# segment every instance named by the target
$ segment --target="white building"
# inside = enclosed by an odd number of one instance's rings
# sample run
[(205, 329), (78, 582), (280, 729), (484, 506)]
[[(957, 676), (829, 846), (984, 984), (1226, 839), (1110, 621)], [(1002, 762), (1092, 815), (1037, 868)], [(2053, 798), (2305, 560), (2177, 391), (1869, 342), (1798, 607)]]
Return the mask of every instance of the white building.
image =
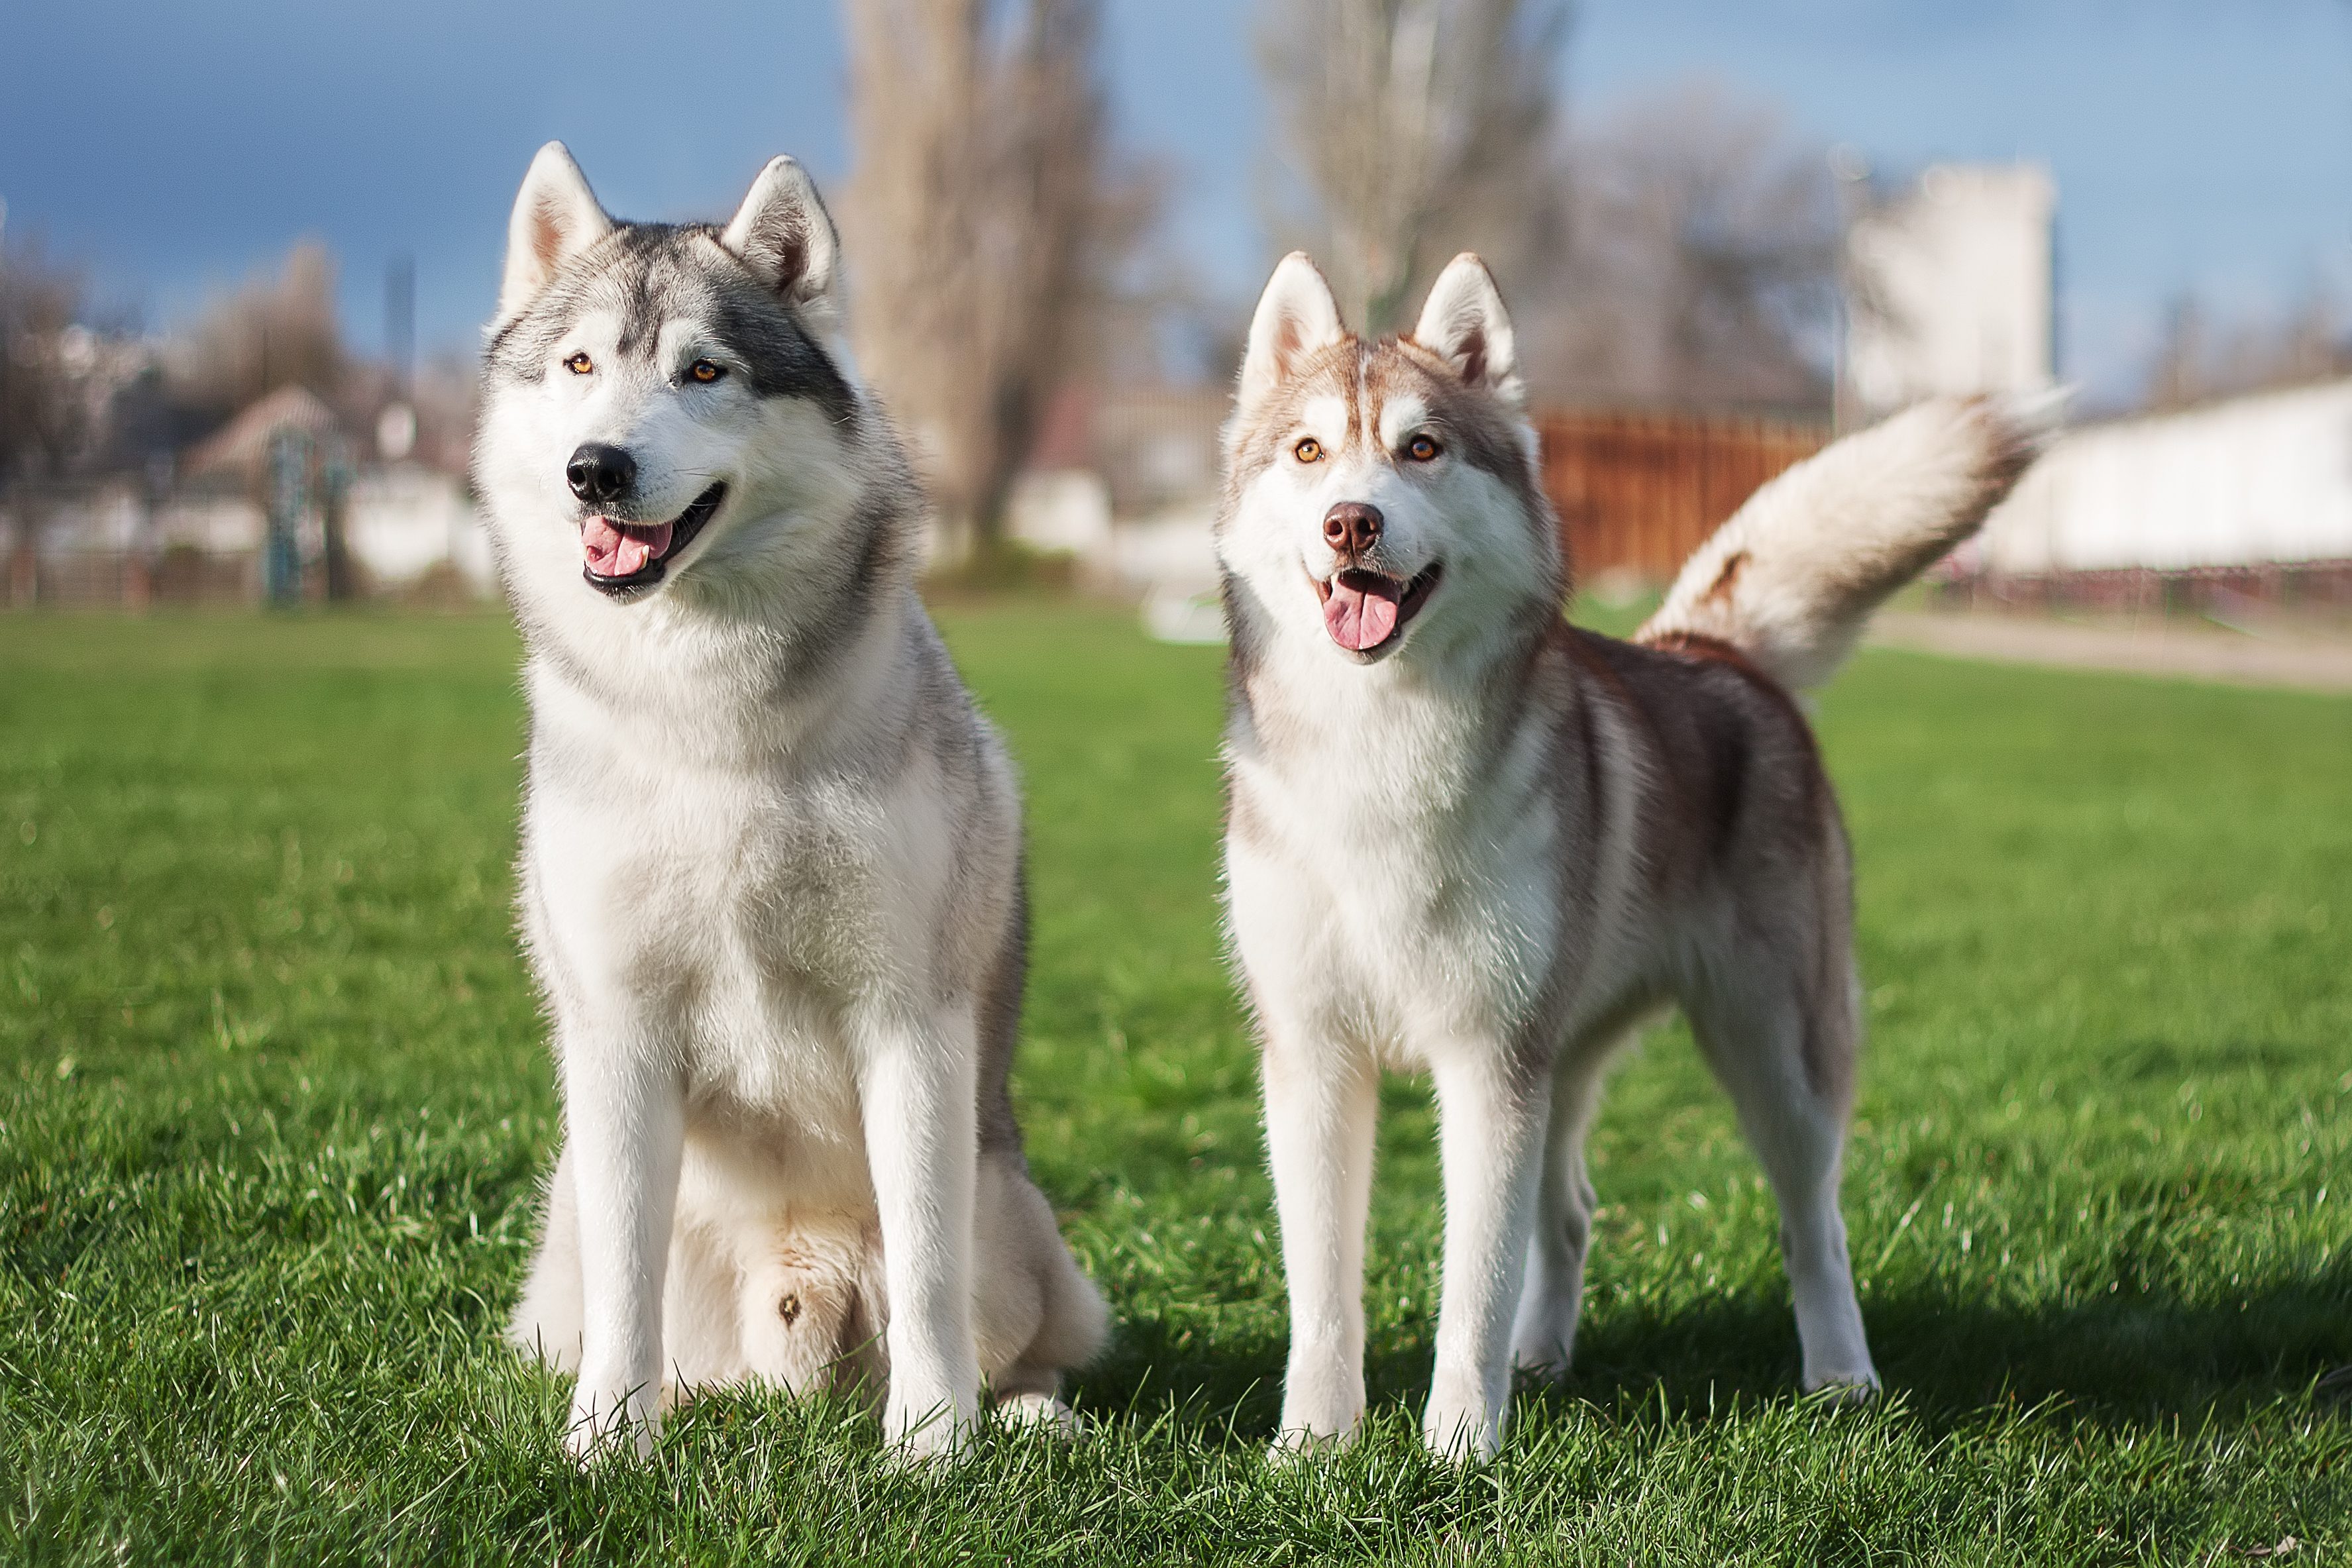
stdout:
[(2023, 576), (2126, 570), (2175, 572), (2210, 569), (2352, 561), (2352, 380), (2242, 396), (2202, 407), (2088, 425), (2067, 433), (2026, 475), (2012, 496), (1989, 518), (1976, 563), (1997, 573)]
[(1928, 168), (1911, 190), (1856, 218), (1848, 235), (1848, 305), (1841, 413), (1864, 422), (1932, 395), (2039, 391), (2053, 384), (2053, 183), (2045, 169), (2021, 165), (1938, 165)]

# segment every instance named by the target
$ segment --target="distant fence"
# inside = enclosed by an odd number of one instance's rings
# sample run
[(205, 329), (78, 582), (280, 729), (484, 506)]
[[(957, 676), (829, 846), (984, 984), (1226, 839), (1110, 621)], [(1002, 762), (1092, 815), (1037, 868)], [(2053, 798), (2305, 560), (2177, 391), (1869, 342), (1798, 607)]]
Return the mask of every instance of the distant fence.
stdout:
[(1751, 418), (1657, 413), (1556, 411), (1538, 415), (1545, 488), (1557, 512), (1573, 570), (1580, 581), (1612, 570), (1664, 581), (1762, 483), (1820, 449), (1829, 437), (1828, 425)]

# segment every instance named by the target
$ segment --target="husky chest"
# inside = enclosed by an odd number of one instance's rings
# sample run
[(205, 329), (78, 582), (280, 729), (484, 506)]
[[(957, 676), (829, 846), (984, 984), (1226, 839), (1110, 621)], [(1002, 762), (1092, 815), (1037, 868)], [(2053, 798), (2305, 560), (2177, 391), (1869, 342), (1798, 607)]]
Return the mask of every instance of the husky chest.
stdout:
[[(856, 1149), (858, 1139), (847, 1040), (853, 1018), (913, 1006), (929, 989), (931, 935), (894, 914), (940, 906), (955, 873), (948, 824), (965, 814), (927, 755), (884, 773), (845, 766), (837, 749), (906, 722), (903, 701), (864, 707), (838, 736), (772, 717), (769, 724), (709, 725), (724, 693), (667, 692), (656, 713), (701, 716), (700, 726), (586, 712), (541, 681), (526, 856), (534, 922), (549, 938), (533, 946), (561, 968), (601, 970), (594, 990), (613, 982), (676, 1054), (695, 1102), (771, 1113), (811, 1137)], [(707, 729), (740, 738), (772, 730), (773, 747), (711, 747)]]
[(1561, 854), (1541, 731), (1532, 726), (1502, 747), (1471, 745), (1444, 702), (1390, 692), (1377, 713), (1345, 697), (1300, 722), (1316, 727), (1316, 740), (1291, 734), (1270, 754), (1243, 720), (1229, 744), (1234, 821), (1227, 846), (1228, 915), (1240, 948), (1286, 956), (1250, 969), (1262, 1005), (1314, 1016), (1398, 1063), (1419, 1062), (1427, 1041), (1509, 1033), (1524, 1024), (1560, 950)]

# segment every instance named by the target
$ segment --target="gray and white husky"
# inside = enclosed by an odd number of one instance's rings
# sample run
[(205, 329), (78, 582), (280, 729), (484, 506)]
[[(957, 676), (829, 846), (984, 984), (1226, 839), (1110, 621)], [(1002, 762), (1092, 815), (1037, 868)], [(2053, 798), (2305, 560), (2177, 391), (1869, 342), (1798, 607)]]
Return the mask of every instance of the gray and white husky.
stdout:
[(919, 1453), (953, 1446), (990, 1396), (1020, 1414), (1063, 1421), (1058, 1378), (1102, 1343), (1107, 1316), (1028, 1175), (1007, 1089), (1025, 964), (1020, 808), (1012, 766), (961, 683), (913, 589), (920, 500), (898, 437), (828, 344), (835, 289), (836, 231), (801, 166), (773, 160), (726, 226), (618, 224), (606, 215), (566, 151), (541, 151), (520, 190), (486, 368), (475, 471), (526, 649), (530, 734), (520, 864), (520, 925), (552, 1019), (566, 1120), (541, 1246), (510, 1334), (577, 1378), (568, 1446), (583, 1457), (618, 1436), (646, 1448), (665, 1395), (749, 1377), (807, 1387), (887, 1375), (886, 1430)]
[(1611, 1053), (1661, 1004), (1683, 1007), (1777, 1193), (1807, 1386), (1875, 1386), (1837, 1199), (1859, 1034), (1848, 843), (1811, 733), (1790, 691), (1828, 676), (1876, 603), (1976, 528), (2031, 458), (2032, 438), (2012, 413), (1987, 401), (1931, 402), (1836, 444), (1763, 487), (1689, 563), (1655, 616), (1630, 644), (1574, 629), (1560, 618), (1568, 569), (1539, 477), (1507, 316), (1485, 267), (1466, 254), (1444, 269), (1410, 337), (1370, 342), (1349, 334), (1312, 262), (1296, 254), (1279, 265), (1255, 313), (1224, 448), (1226, 480), (1216, 535), (1232, 641), (1226, 870), (1231, 935), (1262, 1037), (1265, 1124), (1293, 1318), (1279, 1444), (1295, 1448), (1349, 1435), (1363, 1413), (1361, 1284), (1378, 1073), (1384, 1065), (1428, 1070), (1439, 1109), (1445, 1234), (1434, 1374), (1423, 1433), (1438, 1451), (1490, 1455), (1503, 1437), (1512, 1367), (1565, 1369), (1576, 1324), (1593, 1198), (1581, 1151)]

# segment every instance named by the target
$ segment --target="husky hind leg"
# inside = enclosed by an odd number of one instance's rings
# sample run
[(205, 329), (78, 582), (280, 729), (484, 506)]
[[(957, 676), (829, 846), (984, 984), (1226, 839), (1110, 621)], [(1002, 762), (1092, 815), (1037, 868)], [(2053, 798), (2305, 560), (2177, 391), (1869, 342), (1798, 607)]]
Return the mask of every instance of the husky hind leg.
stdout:
[(1554, 1065), (1534, 1229), (1528, 1254), (1527, 1274), (1513, 1328), (1513, 1363), (1520, 1371), (1557, 1380), (1569, 1371), (1580, 1316), (1591, 1216), (1597, 1201), (1584, 1158), (1586, 1138), (1599, 1107), (1605, 1073), (1612, 1060), (1639, 1035), (1638, 1026), (1604, 1030), (1565, 1049)]
[(1851, 962), (1842, 951), (1826, 969), (1834, 979), (1809, 988), (1796, 966), (1759, 962), (1740, 974), (1717, 977), (1689, 1002), (1689, 1019), (1710, 1064), (1733, 1100), (1743, 1129), (1773, 1188), (1781, 1216), (1781, 1243), (1802, 1352), (1802, 1385), (1809, 1391), (1841, 1385), (1865, 1392), (1879, 1387), (1853, 1284), (1838, 1192), (1853, 1064), (1860, 1031)]
[(1098, 1291), (1078, 1270), (1045, 1197), (1015, 1159), (983, 1158), (978, 1239), (981, 1262), (974, 1308), (975, 1329), (992, 1404), (1004, 1419), (1073, 1434), (1076, 1418), (1061, 1398), (1063, 1373), (1093, 1358), (1108, 1337), (1108, 1310)]

